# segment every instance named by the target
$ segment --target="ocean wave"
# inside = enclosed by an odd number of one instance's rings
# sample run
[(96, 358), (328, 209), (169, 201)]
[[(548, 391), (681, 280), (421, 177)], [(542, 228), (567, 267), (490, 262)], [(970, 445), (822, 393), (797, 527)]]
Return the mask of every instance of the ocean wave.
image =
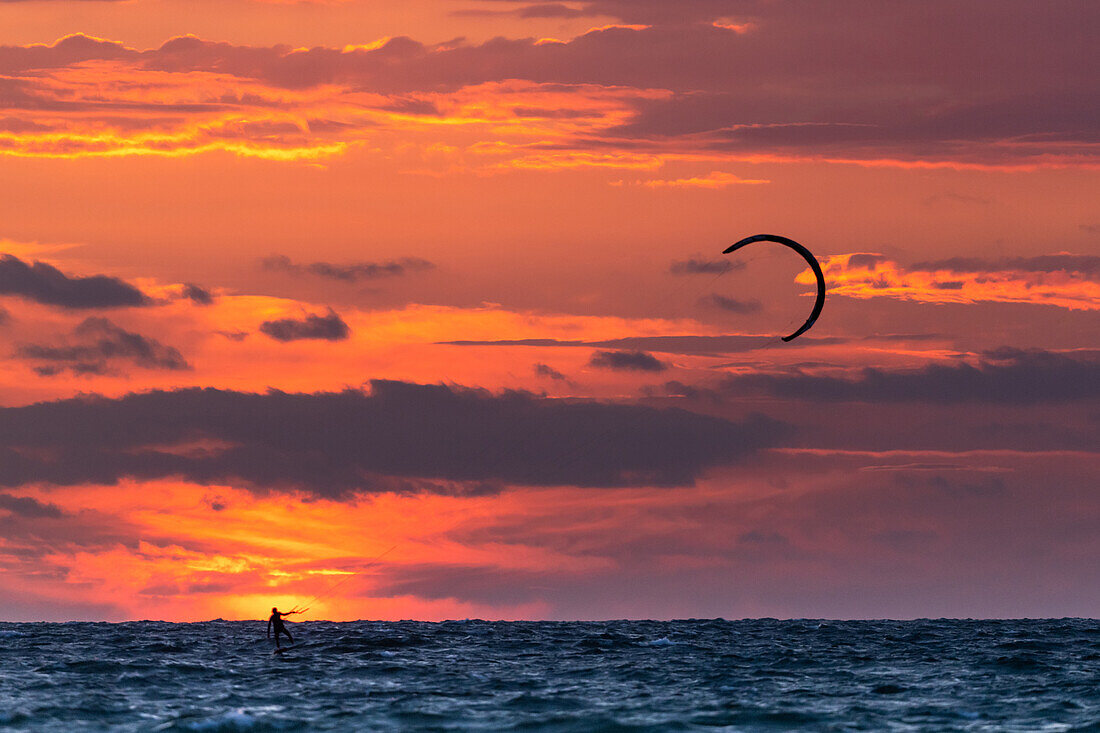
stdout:
[(156, 727), (155, 731), (180, 730), (195, 733), (251, 733), (260, 731), (279, 730), (285, 730), (288, 726), (274, 726), (269, 722), (241, 710), (236, 710), (209, 717), (192, 720), (187, 719), (172, 721), (167, 724)]
[(638, 642), (641, 646), (658, 647), (676, 646), (676, 642), (672, 641), (667, 637), (662, 637), (649, 641)]
[(261, 622), (78, 624), (9, 624), (0, 658), (0, 730), (149, 731), (413, 730), (660, 731), (793, 729), (832, 730), (1098, 730), (1100, 624), (1090, 620), (857, 622), (802, 620), (537, 622), (297, 622), (292, 628), (296, 644), (278, 655)]

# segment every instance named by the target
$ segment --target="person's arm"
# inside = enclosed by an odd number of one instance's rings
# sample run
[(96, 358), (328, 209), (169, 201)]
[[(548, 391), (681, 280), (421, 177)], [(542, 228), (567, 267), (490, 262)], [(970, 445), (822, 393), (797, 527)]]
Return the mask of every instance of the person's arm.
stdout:
[(269, 639), (270, 638), (270, 634), (272, 623), (272, 618), (269, 617), (267, 624), (266, 635)]
[(290, 611), (286, 612), (282, 615), (288, 615), (301, 613), (304, 611), (295, 610)]

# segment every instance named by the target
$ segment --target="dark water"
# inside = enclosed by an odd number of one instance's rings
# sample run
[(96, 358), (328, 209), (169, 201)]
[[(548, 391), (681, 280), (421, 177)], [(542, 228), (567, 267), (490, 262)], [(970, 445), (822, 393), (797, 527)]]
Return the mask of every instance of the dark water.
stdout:
[(0, 730), (178, 730), (201, 731), (331, 730), (522, 730), (526, 731), (831, 730), (1100, 731), (1100, 621), (1075, 619), (1047, 621), (915, 621), (911, 622), (715, 621), (560, 623), (443, 622), (310, 622), (291, 625), (300, 644), (282, 655), (273, 655), (262, 622), (74, 624), (0, 624)]

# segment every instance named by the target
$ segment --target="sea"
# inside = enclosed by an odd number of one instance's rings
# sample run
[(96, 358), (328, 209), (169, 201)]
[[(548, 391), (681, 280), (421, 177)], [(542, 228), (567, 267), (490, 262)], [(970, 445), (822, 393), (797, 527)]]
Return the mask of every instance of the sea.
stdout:
[(0, 731), (532, 731), (1100, 731), (1100, 621), (1087, 619), (858, 621), (756, 619), (586, 622), (408, 621), (306, 622), (289, 625), (297, 643), (279, 654), (265, 637), (265, 622), (0, 623)]

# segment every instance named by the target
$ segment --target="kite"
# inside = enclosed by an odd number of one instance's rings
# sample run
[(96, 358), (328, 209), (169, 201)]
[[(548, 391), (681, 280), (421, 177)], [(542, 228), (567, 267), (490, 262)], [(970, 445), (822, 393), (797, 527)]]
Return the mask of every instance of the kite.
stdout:
[(785, 342), (789, 342), (809, 329), (815, 322), (820, 314), (825, 301), (826, 291), (825, 279), (819, 263), (812, 253), (802, 245), (795, 241), (782, 236), (766, 234), (758, 234), (741, 240), (724, 250), (723, 254), (732, 253), (749, 244), (761, 241), (768, 241), (781, 244), (792, 249), (798, 253), (805, 259), (816, 276), (817, 286), (816, 300), (809, 317), (798, 329), (791, 334), (781, 338)]

